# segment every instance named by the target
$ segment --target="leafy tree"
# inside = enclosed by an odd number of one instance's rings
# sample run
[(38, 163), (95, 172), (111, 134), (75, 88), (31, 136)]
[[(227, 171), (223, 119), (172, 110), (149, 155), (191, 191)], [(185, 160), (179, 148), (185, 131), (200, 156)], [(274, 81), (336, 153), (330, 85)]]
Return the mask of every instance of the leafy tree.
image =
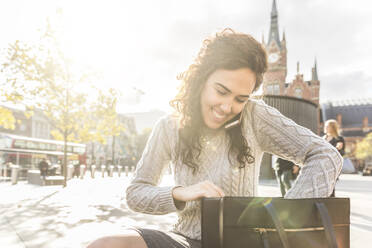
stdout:
[[(13, 44), (10, 44), (8, 48), (1, 50), (0, 58), (1, 56), (2, 60), (0, 63), (0, 103), (4, 103), (21, 104), (31, 96), (37, 88), (32, 89), (24, 84), (25, 78), (17, 72), (20, 65), (25, 65), (30, 63), (26, 58), (25, 53), (31, 49), (19, 41), (17, 41)], [(6, 129), (14, 129), (17, 122), (11, 110), (7, 108), (0, 106), (0, 126)], [(27, 106), (26, 117), (30, 117), (32, 113), (32, 108)], [(23, 61), (16, 62), (19, 58)]]
[(372, 132), (371, 132), (362, 140), (357, 143), (355, 153), (356, 158), (359, 159), (364, 160), (368, 158), (368, 157), (372, 157)]
[(14, 116), (13, 115), (12, 111), (6, 108), (0, 106), (0, 126), (1, 126), (6, 129), (15, 129), (16, 120)]
[(103, 145), (107, 143), (106, 142), (108, 137), (112, 137), (112, 161), (116, 160), (114, 156), (115, 152), (115, 137), (119, 136), (125, 129), (124, 125), (120, 121), (117, 112), (116, 113), (117, 102), (120, 96), (120, 93), (114, 89), (110, 88), (106, 92), (102, 90), (97, 90), (98, 95), (96, 100), (90, 106), (90, 112), (86, 120), (83, 124), (80, 134), (81, 140), (83, 142), (90, 142), (92, 146), (92, 159), (94, 159), (94, 147), (95, 141)]
[[(116, 104), (118, 96), (112, 89), (107, 95), (96, 89), (90, 91), (90, 96), (87, 95), (88, 85), (91, 79), (91, 71), (76, 69), (75, 65), (71, 59), (66, 57), (49, 22), (38, 44), (31, 46), (17, 41), (8, 48), (9, 58), (3, 66), (6, 70), (13, 72), (8, 76), (9, 82), (15, 83), (19, 83), (21, 89), (27, 89), (27, 93), (31, 96), (30, 100), (30, 104), (41, 110), (48, 117), (53, 128), (51, 134), (57, 139), (64, 141), (64, 160), (63, 164), (64, 182), (64, 188), (67, 184), (67, 142), (71, 141), (78, 142), (91, 140), (96, 141), (102, 141), (104, 135), (115, 135), (120, 129), (115, 121), (116, 113)], [(98, 95), (96, 100), (93, 95)]]

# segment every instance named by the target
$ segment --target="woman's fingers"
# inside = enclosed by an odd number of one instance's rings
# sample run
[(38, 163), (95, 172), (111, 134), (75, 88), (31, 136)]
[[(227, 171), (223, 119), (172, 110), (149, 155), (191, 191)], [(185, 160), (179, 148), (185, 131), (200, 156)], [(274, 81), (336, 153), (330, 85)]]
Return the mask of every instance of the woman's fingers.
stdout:
[(203, 183), (206, 190), (205, 195), (203, 196), (208, 197), (222, 197), (224, 196), (224, 192), (217, 186), (209, 181), (207, 181), (203, 182)]
[(200, 183), (185, 187), (177, 187), (173, 189), (172, 194), (172, 195), (175, 200), (184, 201), (189, 201), (196, 200), (202, 197), (222, 197), (225, 195), (223, 191), (219, 187), (208, 181), (205, 181)]
[(218, 192), (219, 196), (222, 197), (225, 195), (222, 189), (220, 188), (214, 184), (210, 182), (209, 182), (211, 186), (212, 186), (214, 190)]

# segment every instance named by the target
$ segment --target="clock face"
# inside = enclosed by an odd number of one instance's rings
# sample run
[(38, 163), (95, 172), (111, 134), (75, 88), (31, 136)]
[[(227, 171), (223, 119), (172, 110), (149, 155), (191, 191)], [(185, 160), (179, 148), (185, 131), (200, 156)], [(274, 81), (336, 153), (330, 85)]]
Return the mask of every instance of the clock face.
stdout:
[(271, 63), (276, 63), (274, 62), (278, 61), (279, 57), (279, 54), (277, 53), (271, 53), (270, 55), (269, 53), (268, 61)]

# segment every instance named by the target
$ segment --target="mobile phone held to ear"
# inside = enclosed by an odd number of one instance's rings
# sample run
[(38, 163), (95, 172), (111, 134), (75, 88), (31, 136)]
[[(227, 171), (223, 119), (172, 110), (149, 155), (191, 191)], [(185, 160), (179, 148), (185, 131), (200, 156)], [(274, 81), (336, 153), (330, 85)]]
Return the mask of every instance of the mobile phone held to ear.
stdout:
[(226, 123), (224, 127), (226, 130), (231, 129), (240, 125), (241, 121), (241, 113), (240, 113), (228, 122)]

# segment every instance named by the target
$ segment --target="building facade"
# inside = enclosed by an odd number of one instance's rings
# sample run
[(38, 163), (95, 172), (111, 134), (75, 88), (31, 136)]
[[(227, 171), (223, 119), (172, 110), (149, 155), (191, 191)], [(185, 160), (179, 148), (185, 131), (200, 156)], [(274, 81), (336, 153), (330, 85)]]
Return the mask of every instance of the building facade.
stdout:
[(51, 127), (50, 123), (48, 119), (41, 111), (35, 110), (32, 116), (28, 117), (26, 116), (25, 111), (18, 109), (2, 106), (2, 108), (6, 108), (12, 111), (13, 115), (17, 121), (14, 129), (6, 129), (0, 126), (0, 132), (18, 135), (34, 138), (47, 139), (51, 139), (50, 130), (51, 132)]

